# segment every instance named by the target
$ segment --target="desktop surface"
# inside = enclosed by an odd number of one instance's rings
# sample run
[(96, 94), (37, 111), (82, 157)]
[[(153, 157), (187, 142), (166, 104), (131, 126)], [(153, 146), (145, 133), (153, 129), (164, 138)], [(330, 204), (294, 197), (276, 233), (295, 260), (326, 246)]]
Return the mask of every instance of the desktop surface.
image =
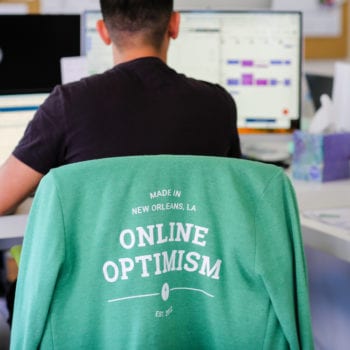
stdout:
[(292, 158), (293, 138), (292, 133), (283, 133), (279, 134), (275, 133), (253, 134), (246, 134), (240, 135), (241, 148), (243, 157), (247, 159), (264, 162), (277, 165), (287, 169), (290, 166)]
[[(314, 182), (310, 182), (292, 179), (292, 182), (295, 189), (298, 204), (300, 212), (300, 217), (304, 243), (313, 248), (322, 251), (346, 261), (350, 262), (350, 231), (347, 225), (339, 223), (333, 224), (317, 219), (310, 217), (310, 212), (320, 213), (322, 211), (326, 215), (330, 214), (335, 211), (350, 210), (350, 179), (340, 180), (323, 183)], [(346, 222), (350, 222), (349, 217)]]

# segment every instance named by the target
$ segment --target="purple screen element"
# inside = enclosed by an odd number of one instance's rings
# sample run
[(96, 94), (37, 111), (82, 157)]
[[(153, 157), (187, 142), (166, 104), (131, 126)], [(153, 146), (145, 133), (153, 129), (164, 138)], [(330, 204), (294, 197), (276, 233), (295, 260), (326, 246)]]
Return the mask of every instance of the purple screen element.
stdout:
[(242, 66), (247, 67), (252, 67), (254, 65), (254, 61), (252, 60), (242, 60)]
[(251, 74), (243, 74), (242, 77), (242, 85), (253, 85), (253, 75)]
[(228, 79), (227, 81), (227, 85), (234, 86), (236, 86), (240, 84), (240, 83), (239, 79)]
[(268, 85), (268, 80), (266, 79), (257, 79), (256, 81), (256, 85), (260, 86), (264, 86)]

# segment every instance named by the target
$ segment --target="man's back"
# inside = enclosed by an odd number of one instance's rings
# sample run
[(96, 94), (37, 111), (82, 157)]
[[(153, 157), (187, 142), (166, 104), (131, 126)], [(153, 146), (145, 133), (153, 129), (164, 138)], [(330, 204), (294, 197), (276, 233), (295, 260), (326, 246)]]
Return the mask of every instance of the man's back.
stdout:
[[(0, 168), (0, 215), (11, 212), (24, 199), (35, 190), (44, 174), (52, 168), (77, 161), (115, 156), (137, 154), (160, 154), (158, 153), (240, 156), (239, 142), (236, 127), (235, 105), (231, 96), (218, 86), (209, 88), (209, 84), (201, 83), (203, 88), (195, 88), (196, 83), (190, 80), (185, 84), (179, 84), (186, 78), (178, 76), (166, 66), (167, 54), (170, 41), (179, 35), (180, 14), (173, 11), (173, 0), (100, 0), (102, 19), (97, 21), (96, 28), (103, 42), (112, 46), (114, 68), (107, 74), (111, 77), (100, 84), (101, 76), (96, 76), (75, 84), (56, 88), (50, 97), (37, 113), (16, 150)], [(168, 85), (172, 74), (174, 78), (174, 86)], [(141, 67), (146, 64), (147, 69)]]
[[(236, 107), (230, 95), (219, 86), (188, 78), (175, 72), (159, 59), (154, 57), (145, 57), (120, 64), (103, 74), (87, 78), (79, 82), (57, 88), (43, 106), (34, 119), (24, 138), (13, 154), (19, 159), (41, 173), (46, 173), (51, 168), (74, 162), (106, 157), (151, 154), (182, 154), (228, 156), (240, 157), (240, 151), (236, 128)], [(35, 134), (34, 143), (32, 134), (34, 129)]]

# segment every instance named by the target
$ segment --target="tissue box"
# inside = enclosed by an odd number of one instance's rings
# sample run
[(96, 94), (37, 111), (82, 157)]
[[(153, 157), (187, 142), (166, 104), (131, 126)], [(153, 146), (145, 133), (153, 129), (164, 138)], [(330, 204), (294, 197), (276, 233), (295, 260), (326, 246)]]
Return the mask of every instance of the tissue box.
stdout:
[(324, 182), (347, 178), (350, 177), (350, 133), (316, 134), (312, 134), (301, 131), (296, 131), (293, 135), (293, 139), (294, 147), (292, 165), (292, 172), (293, 178), (301, 180)]

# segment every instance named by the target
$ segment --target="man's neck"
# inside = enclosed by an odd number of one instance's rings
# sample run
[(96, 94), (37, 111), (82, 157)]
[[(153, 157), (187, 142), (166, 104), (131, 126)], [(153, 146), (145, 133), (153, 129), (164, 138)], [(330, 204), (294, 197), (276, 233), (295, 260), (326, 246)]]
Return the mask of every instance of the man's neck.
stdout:
[(160, 59), (164, 62), (166, 63), (167, 55), (166, 56), (166, 51), (162, 50), (159, 51), (152, 47), (146, 47), (134, 49), (119, 50), (114, 46), (113, 45), (113, 50), (114, 64), (116, 65), (122, 63), (140, 58), (147, 57), (156, 57)]

